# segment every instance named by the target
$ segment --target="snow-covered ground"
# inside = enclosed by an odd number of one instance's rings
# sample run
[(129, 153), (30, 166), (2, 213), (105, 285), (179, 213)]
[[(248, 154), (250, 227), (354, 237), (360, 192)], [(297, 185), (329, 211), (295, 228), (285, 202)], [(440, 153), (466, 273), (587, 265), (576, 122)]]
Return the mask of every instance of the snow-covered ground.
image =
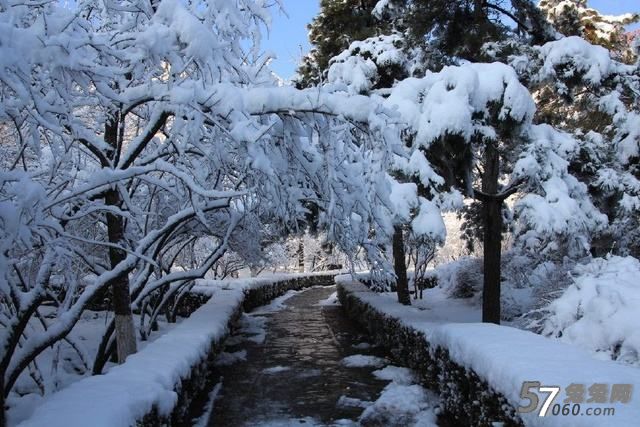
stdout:
[[(13, 391), (8, 397), (7, 401), (9, 409), (7, 413), (8, 425), (15, 425), (28, 418), (33, 412), (46, 398), (42, 395), (43, 390), (47, 395), (65, 388), (91, 374), (91, 367), (103, 334), (107, 325), (113, 316), (111, 312), (102, 312), (87, 310), (83, 314), (68, 336), (68, 341), (62, 341), (52, 347), (47, 348), (36, 360), (42, 375), (39, 379), (40, 385), (37, 384), (27, 370), (20, 376)], [(138, 349), (143, 350), (146, 346), (177, 326), (183, 319), (177, 318), (177, 323), (167, 323), (164, 318), (158, 317), (158, 330), (151, 333), (146, 341), (141, 341), (138, 334)], [(49, 314), (54, 315), (55, 307), (45, 307), (41, 312), (45, 319)], [(108, 372), (115, 364), (110, 362), (105, 366), (104, 372)], [(136, 329), (139, 325), (139, 315), (134, 315)], [(32, 328), (38, 328), (41, 324), (33, 324)], [(39, 389), (43, 386), (44, 390)]]
[[(610, 256), (606, 258), (595, 258), (585, 264), (578, 264), (569, 269), (550, 263), (543, 263), (528, 274), (525, 285), (514, 283), (511, 276), (524, 273), (517, 269), (518, 259), (512, 258), (503, 276), (501, 302), (503, 312), (507, 312), (509, 321), (503, 318), (502, 324), (536, 332), (548, 337), (581, 347), (600, 360), (614, 360), (621, 363), (640, 367), (640, 312), (640, 261), (633, 257)], [(428, 273), (437, 277), (439, 286), (424, 290), (422, 299), (412, 299), (412, 307), (407, 309), (406, 315), (441, 323), (480, 322), (482, 306), (482, 269), (481, 259), (464, 257), (455, 261), (439, 265)], [(377, 294), (392, 303), (397, 299), (397, 295), (391, 292)], [(348, 276), (340, 276), (340, 280), (350, 280)]]

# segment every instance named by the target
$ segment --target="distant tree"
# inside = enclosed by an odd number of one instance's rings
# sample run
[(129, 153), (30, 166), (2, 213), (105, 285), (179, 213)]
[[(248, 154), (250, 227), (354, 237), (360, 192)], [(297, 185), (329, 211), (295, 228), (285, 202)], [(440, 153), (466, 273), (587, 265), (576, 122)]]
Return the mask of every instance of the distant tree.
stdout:
[(611, 51), (617, 59), (631, 64), (636, 57), (626, 36), (625, 26), (633, 23), (640, 22), (640, 13), (628, 13), (616, 16), (604, 15), (597, 10), (589, 7), (587, 0), (541, 0), (539, 6), (548, 20), (558, 32), (566, 36), (579, 36), (593, 44), (600, 45)]
[(378, 0), (321, 0), (319, 13), (308, 26), (309, 33), (309, 40), (312, 45), (311, 51), (303, 58), (298, 70), (299, 77), (296, 83), (298, 87), (307, 87), (321, 83), (323, 78), (323, 74), (328, 68), (330, 59), (344, 51), (354, 40), (362, 40), (381, 33), (385, 30), (385, 24), (374, 17), (372, 12)]
[(485, 43), (498, 41), (519, 36), (534, 44), (544, 43), (552, 37), (549, 26), (535, 4), (528, 0), (514, 0), (505, 2), (478, 0), (457, 0), (453, 1), (439, 0), (388, 0), (389, 7), (402, 7), (405, 13), (395, 14), (400, 17), (403, 26), (407, 28), (409, 36), (415, 44), (423, 44), (442, 53), (450, 58), (460, 58), (473, 61), (483, 60), (482, 47)]

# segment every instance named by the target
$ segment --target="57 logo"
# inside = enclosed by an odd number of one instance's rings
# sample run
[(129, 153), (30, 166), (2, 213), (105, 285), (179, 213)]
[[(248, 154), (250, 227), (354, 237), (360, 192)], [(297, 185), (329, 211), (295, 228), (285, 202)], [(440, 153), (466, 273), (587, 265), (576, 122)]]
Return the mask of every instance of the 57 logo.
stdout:
[(536, 391), (543, 393), (548, 393), (539, 412), (539, 416), (543, 417), (548, 413), (549, 408), (562, 388), (558, 386), (541, 386), (541, 383), (537, 381), (527, 381), (523, 383), (520, 395), (522, 399), (526, 399), (529, 400), (529, 405), (518, 407), (518, 412), (523, 413), (527, 413), (535, 411), (538, 407), (539, 403), (539, 397)]
[[(562, 389), (560, 386), (543, 385), (538, 381), (525, 381), (522, 385), (520, 397), (528, 403), (518, 408), (518, 413), (530, 413), (538, 409), (541, 399), (544, 399), (538, 413), (542, 418), (547, 415), (551, 409), (551, 415), (574, 416), (611, 416), (616, 414), (613, 406), (608, 407), (592, 406), (594, 405), (622, 403), (626, 404), (631, 402), (633, 384), (617, 384), (595, 383), (588, 387), (584, 384), (578, 383), (573, 383), (564, 388), (566, 398), (560, 403), (553, 404)], [(586, 407), (580, 406), (584, 403), (593, 404)]]

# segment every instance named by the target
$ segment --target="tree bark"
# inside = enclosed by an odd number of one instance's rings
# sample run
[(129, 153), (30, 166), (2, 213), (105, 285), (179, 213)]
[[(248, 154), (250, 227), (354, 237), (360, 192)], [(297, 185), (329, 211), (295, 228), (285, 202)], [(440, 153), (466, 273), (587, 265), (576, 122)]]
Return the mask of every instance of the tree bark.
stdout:
[(304, 247), (304, 236), (302, 236), (299, 241), (297, 254), (298, 256), (298, 269), (300, 273), (304, 273), (305, 271), (305, 265), (304, 260), (305, 262)]
[[(127, 273), (117, 276), (108, 282), (112, 292), (112, 306), (115, 317), (115, 325), (118, 359), (118, 363), (124, 363), (127, 356), (136, 352), (136, 340), (134, 324), (131, 308), (131, 300), (128, 275)], [(123, 220), (120, 216), (109, 213), (107, 215), (107, 227), (109, 242), (115, 244), (122, 244), (124, 235), (124, 227)], [(125, 252), (117, 248), (109, 247), (109, 255), (111, 268), (115, 268), (121, 262), (126, 258)], [(106, 195), (105, 199), (107, 206), (119, 206), (121, 203), (119, 193), (115, 190), (109, 190)]]
[[(130, 287), (128, 274), (123, 273), (107, 282), (112, 292), (112, 306), (115, 317), (115, 327), (118, 363), (123, 363), (128, 356), (136, 352), (136, 337), (131, 305)], [(106, 214), (108, 239), (110, 243), (120, 245), (124, 244), (124, 219), (119, 215), (110, 212)], [(114, 162), (117, 157), (119, 120), (115, 117), (108, 121), (105, 127), (105, 140), (113, 150), (110, 157)], [(105, 194), (105, 205), (120, 208), (123, 203), (117, 188), (111, 188)], [(123, 250), (110, 246), (109, 251), (110, 267), (114, 268), (127, 257)]]
[(501, 259), (502, 217), (501, 208), (503, 199), (496, 196), (498, 191), (499, 165), (499, 153), (494, 143), (487, 143), (485, 150), (484, 174), (482, 178), (482, 189), (484, 193), (490, 196), (483, 199), (483, 205), (484, 245), (483, 250), (484, 254), (484, 272), (482, 322), (500, 324), (501, 309), (500, 298)]
[(399, 302), (404, 305), (411, 305), (407, 274), (407, 268), (405, 258), (405, 252), (402, 225), (394, 225), (393, 243), (394, 270), (396, 277), (396, 290)]

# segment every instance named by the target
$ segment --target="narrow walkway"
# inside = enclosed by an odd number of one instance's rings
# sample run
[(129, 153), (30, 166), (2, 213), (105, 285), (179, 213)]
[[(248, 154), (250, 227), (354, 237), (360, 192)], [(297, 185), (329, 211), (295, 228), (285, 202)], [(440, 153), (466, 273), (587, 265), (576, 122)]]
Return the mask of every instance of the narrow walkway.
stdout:
[[(361, 407), (338, 404), (341, 396), (368, 401), (375, 399), (387, 383), (374, 377), (370, 372), (375, 368), (350, 368), (341, 363), (344, 357), (355, 354), (381, 355), (363, 343), (363, 336), (359, 328), (343, 314), (340, 306), (330, 305), (320, 306), (319, 302), (327, 298), (335, 291), (335, 287), (308, 289), (286, 300), (284, 309), (270, 313), (253, 313), (243, 318), (244, 327), (230, 339), (225, 352), (245, 360), (219, 367), (222, 386), (209, 421), (209, 426), (304, 425), (316, 424), (349, 425), (349, 420), (355, 421), (362, 411)], [(267, 321), (266, 336), (262, 342), (259, 326)], [(227, 357), (232, 363), (234, 357)]]

